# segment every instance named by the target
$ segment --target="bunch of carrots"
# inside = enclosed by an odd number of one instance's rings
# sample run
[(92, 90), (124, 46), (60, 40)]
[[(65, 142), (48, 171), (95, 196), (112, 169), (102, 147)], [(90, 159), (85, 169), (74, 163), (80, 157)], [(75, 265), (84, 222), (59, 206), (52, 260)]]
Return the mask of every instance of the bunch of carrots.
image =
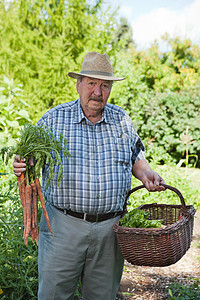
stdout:
[(38, 196), (40, 201), (42, 208), (49, 230), (52, 234), (53, 235), (50, 222), (46, 208), (39, 179), (35, 177), (35, 181), (30, 184), (27, 185), (26, 182), (25, 173), (23, 173), (18, 177), (18, 181), (19, 193), (21, 202), (23, 210), (24, 222), (24, 232), (23, 236), (25, 245), (28, 245), (28, 238), (29, 234), (31, 234), (33, 243), (36, 239), (37, 246), (38, 244), (39, 233), (38, 228)]
[[(27, 162), (26, 172), (21, 174), (18, 178), (18, 182), (19, 194), (23, 210), (24, 224), (24, 232), (23, 236), (25, 245), (28, 245), (28, 241), (29, 233), (32, 237), (32, 241), (38, 243), (39, 232), (38, 227), (38, 198), (39, 198), (46, 221), (50, 232), (53, 235), (49, 218), (47, 213), (45, 204), (39, 179), (43, 168), (45, 164), (48, 165), (49, 173), (46, 188), (49, 186), (50, 182), (54, 177), (54, 168), (56, 164), (59, 168), (58, 177), (56, 178), (58, 186), (62, 178), (62, 159), (65, 157), (69, 157), (70, 155), (66, 147), (67, 145), (67, 141), (62, 134), (46, 126), (35, 126), (31, 124), (26, 124), (20, 133), (20, 136), (15, 145), (11, 147), (3, 147), (0, 152), (4, 162), (7, 163), (9, 159), (13, 157), (13, 155), (18, 155)], [(34, 166), (32, 166), (28, 163), (31, 158), (34, 162)]]

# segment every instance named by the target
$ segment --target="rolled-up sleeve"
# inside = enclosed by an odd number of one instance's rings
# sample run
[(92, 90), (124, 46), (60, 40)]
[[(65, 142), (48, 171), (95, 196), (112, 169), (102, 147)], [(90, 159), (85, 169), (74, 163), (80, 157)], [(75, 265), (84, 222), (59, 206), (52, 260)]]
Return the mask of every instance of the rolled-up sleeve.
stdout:
[(136, 132), (136, 139), (134, 145), (132, 147), (132, 163), (133, 165), (138, 161), (142, 159), (145, 159), (145, 149), (143, 144), (140, 138)]

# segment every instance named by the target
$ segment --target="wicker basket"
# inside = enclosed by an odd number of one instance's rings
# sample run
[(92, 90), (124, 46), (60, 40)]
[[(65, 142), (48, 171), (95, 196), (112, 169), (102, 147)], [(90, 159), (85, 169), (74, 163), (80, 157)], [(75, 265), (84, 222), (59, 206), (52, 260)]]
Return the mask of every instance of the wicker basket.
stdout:
[[(155, 220), (159, 219), (163, 219), (164, 228), (131, 228), (120, 226), (120, 220), (112, 227), (117, 236), (118, 241), (122, 254), (127, 261), (133, 265), (159, 267), (172, 265), (182, 258), (182, 257), (190, 247), (192, 237), (195, 210), (193, 206), (186, 206), (184, 199), (180, 191), (175, 188), (168, 185), (164, 185), (166, 189), (169, 189), (173, 191), (180, 197), (181, 205), (171, 205), (152, 203), (154, 204), (146, 204), (137, 208), (147, 211), (150, 215), (149, 219)], [(141, 185), (130, 190), (126, 198), (125, 205), (124, 203), (123, 217), (127, 211), (126, 208), (128, 198), (130, 194), (144, 187), (144, 185)]]

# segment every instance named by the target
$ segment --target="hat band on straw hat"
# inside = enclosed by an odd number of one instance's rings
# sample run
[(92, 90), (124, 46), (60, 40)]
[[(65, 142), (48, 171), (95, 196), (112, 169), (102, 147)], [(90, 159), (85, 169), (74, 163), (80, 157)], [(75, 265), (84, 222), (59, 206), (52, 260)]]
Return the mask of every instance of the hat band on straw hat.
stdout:
[(114, 74), (109, 72), (100, 71), (90, 70), (83, 70), (85, 71), (81, 71), (80, 74), (85, 75), (98, 75), (103, 76), (114, 77)]

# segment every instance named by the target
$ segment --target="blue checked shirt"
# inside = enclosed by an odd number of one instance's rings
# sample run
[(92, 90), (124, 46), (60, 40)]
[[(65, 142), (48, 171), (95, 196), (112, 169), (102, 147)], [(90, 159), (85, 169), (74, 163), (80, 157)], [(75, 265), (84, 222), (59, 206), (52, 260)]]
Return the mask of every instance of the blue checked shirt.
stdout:
[(39, 120), (38, 125), (46, 125), (55, 129), (54, 134), (59, 138), (57, 131), (62, 133), (66, 137), (68, 142), (67, 147), (70, 153), (71, 157), (67, 158), (63, 158), (63, 178), (58, 188), (57, 183), (57, 176), (58, 170), (55, 165), (55, 178), (51, 181), (50, 186), (46, 189), (46, 181), (48, 174), (48, 165), (45, 166), (43, 172), (43, 194), (47, 201), (60, 208), (71, 209), (72, 211), (95, 214), (100, 213), (116, 212), (122, 210), (125, 198), (127, 193), (131, 187), (132, 165), (139, 160), (144, 158), (144, 147), (138, 135), (133, 126), (131, 119), (123, 109), (117, 106), (107, 103), (100, 121), (94, 125), (86, 118), (82, 111), (79, 98), (78, 100), (59, 105), (49, 111)]

